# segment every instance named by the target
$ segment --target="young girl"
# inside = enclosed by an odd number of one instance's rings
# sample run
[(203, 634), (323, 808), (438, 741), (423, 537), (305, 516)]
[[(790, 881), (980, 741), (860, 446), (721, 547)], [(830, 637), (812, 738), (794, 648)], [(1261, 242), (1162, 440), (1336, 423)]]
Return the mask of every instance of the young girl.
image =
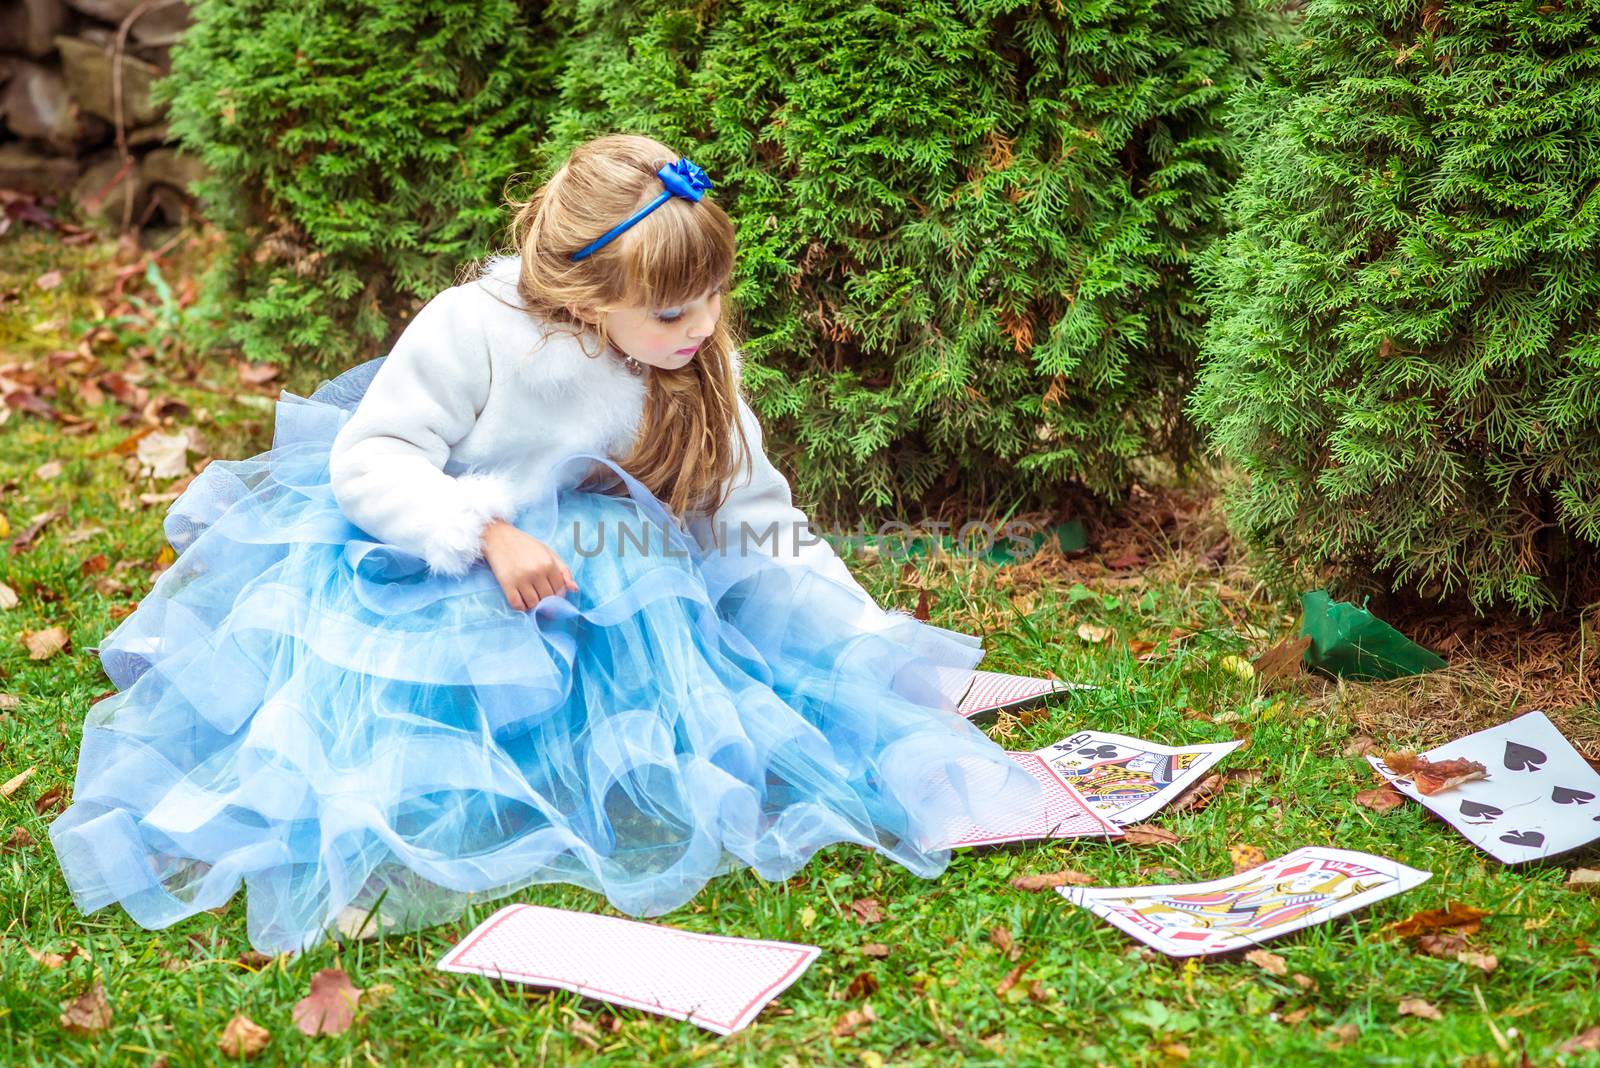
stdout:
[(212, 462), (172, 507), (165, 529), (180, 557), (99, 650), (118, 691), (87, 715), (73, 803), (50, 832), (75, 901), (85, 913), (119, 901), (139, 924), (156, 928), (225, 903), (245, 884), (250, 942), (263, 951), (300, 950), (334, 931), (420, 926), (456, 917), (464, 905), (551, 880), (587, 886), (630, 915), (659, 915), (688, 901), (714, 874), (746, 864), (771, 881), (790, 877), (822, 845), (854, 841), (930, 878), (944, 869), (956, 820), (997, 821), (1038, 802), (1039, 787), (955, 710), (940, 680), (969, 674), (982, 656), (981, 641), (879, 608), (794, 506), (740, 387), (740, 360), (722, 309), (734, 258), (733, 229), (699, 168), (646, 137), (608, 136), (581, 146), (515, 214), (516, 251), (426, 303), (384, 359), (355, 369), (308, 399), (281, 394), (272, 450), (247, 460)]

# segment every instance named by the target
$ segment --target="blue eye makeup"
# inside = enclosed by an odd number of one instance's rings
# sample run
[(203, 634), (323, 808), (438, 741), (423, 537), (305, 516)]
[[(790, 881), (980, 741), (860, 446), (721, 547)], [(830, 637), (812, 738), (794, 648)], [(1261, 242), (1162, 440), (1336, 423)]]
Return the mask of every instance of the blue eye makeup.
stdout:
[(680, 318), (682, 313), (680, 309), (670, 309), (668, 310), (656, 313), (655, 317), (660, 321), (666, 323), (673, 322)]

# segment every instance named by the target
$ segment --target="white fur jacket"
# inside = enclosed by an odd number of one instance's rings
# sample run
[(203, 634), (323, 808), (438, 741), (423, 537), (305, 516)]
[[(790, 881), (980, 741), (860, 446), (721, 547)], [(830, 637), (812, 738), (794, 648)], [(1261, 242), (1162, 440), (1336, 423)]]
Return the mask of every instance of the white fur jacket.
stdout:
[[(619, 459), (627, 452), (639, 427), (650, 369), (635, 377), (614, 356), (588, 356), (577, 340), (562, 330), (550, 330), (522, 308), (516, 291), (517, 257), (492, 258), (477, 279), (442, 291), (425, 305), (401, 334), (362, 400), (333, 442), (330, 465), (333, 494), (346, 517), (372, 536), (421, 557), (434, 573), (458, 577), (480, 560), (482, 531), (495, 518), (509, 519), (553, 478), (552, 462), (572, 451), (589, 451)], [(853, 589), (877, 609), (827, 542), (811, 533), (804, 514), (792, 504), (790, 487), (765, 454), (759, 422), (741, 394), (737, 409), (750, 445), (752, 472), (738, 465), (727, 500), (714, 516), (687, 516), (687, 529), (705, 551), (727, 542), (736, 553), (742, 521), (759, 534), (777, 523), (778, 540), (746, 537), (747, 551), (769, 551), (781, 564), (813, 568)], [(574, 485), (583, 475), (567, 464), (563, 478)]]

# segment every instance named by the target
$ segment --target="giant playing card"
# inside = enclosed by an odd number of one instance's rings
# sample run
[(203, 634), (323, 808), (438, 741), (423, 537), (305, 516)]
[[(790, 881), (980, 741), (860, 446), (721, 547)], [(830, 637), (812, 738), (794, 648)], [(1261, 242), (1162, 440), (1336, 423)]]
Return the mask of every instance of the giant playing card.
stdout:
[(987, 671), (975, 671), (966, 675), (947, 668), (937, 668), (940, 688), (953, 696), (963, 717), (973, 719), (1001, 710), (1018, 710), (1040, 702), (1051, 694), (1096, 688), (1090, 684), (1062, 682), (1058, 680)]
[(1244, 744), (1240, 741), (1170, 747), (1123, 735), (1091, 730), (1081, 732), (1036, 751), (1063, 780), (1073, 787), (1097, 814), (1124, 826), (1145, 820), (1196, 783), (1226, 755)]
[(1426, 796), (1407, 778), (1396, 774), (1378, 758), (1369, 756), (1368, 761), (1399, 790), (1447, 821), (1475, 845), (1504, 863), (1513, 864), (1549, 857), (1600, 839), (1600, 778), (1543, 713), (1532, 711), (1507, 723), (1453, 741), (1422, 754), (1432, 761), (1461, 758), (1484, 764), (1488, 776)]
[(807, 945), (700, 934), (630, 920), (515, 903), (497, 911), (453, 947), (438, 964), (440, 969), (569, 990), (581, 995), (685, 1020), (725, 1036), (746, 1026), (764, 1005), (795, 981), (818, 956), (820, 949)]
[[(1074, 790), (1051, 771), (1042, 759), (1031, 753), (1009, 752), (1009, 756), (1044, 787), (1041, 803), (1033, 809), (1015, 812), (982, 827), (967, 819), (961, 819), (946, 828), (938, 845), (953, 848), (996, 844), (1042, 838), (1099, 837), (1120, 837), (1122, 832), (1120, 828), (1095, 813)], [(945, 799), (930, 800), (930, 806), (946, 807), (948, 803)], [(947, 792), (954, 790), (946, 780), (940, 787)]]
[(1237, 875), (1202, 883), (1113, 888), (1059, 887), (1057, 892), (1157, 950), (1178, 957), (1226, 953), (1320, 923), (1422, 884), (1431, 874), (1371, 854), (1321, 847), (1303, 847)]

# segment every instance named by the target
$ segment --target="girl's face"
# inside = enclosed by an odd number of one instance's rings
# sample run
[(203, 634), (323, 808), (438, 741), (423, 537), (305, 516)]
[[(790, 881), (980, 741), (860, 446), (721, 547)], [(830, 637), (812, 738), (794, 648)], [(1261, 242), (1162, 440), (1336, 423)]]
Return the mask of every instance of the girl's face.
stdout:
[(627, 307), (604, 313), (606, 331), (612, 344), (621, 351), (643, 363), (666, 370), (678, 369), (692, 360), (702, 343), (711, 335), (720, 315), (721, 307), (720, 291), (714, 289), (699, 298), (682, 304), (661, 308)]

